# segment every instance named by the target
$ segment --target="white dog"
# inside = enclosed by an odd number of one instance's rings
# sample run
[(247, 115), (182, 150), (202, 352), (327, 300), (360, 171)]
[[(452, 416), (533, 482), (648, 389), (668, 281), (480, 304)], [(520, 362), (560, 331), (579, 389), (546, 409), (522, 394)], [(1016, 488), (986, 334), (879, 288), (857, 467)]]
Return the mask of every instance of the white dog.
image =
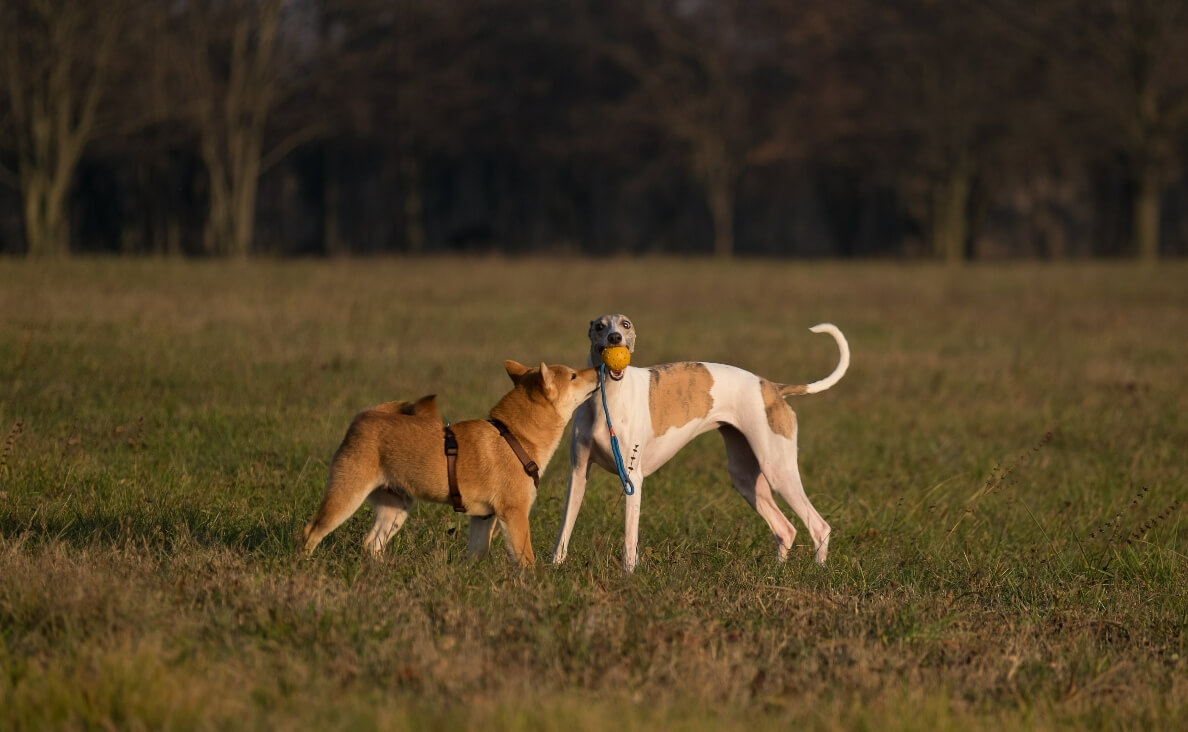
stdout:
[[(716, 428), (723, 436), (727, 452), (728, 471), (735, 488), (769, 526), (775, 538), (779, 560), (784, 561), (797, 533), (774, 500), (772, 490), (782, 495), (808, 529), (813, 541), (816, 562), (825, 563), (831, 529), (812, 505), (803, 488), (797, 462), (797, 422), (795, 413), (784, 401), (785, 396), (818, 393), (838, 383), (848, 368), (850, 355), (847, 340), (835, 325), (821, 323), (810, 330), (832, 335), (840, 351), (839, 364), (827, 378), (805, 385), (787, 385), (772, 382), (736, 367), (715, 363), (685, 362), (608, 372), (603, 389), (628, 476), (636, 488), (627, 498), (623, 565), (632, 572), (637, 564), (638, 528), (643, 481), (696, 436)], [(617, 475), (601, 394), (595, 394), (575, 411), (570, 453), (572, 467), (562, 525), (553, 554), (553, 563), (563, 562), (584, 494), (591, 461)], [(631, 321), (620, 313), (591, 320), (588, 334), (590, 342), (589, 365), (598, 366), (603, 349), (621, 344), (633, 352), (637, 333)]]

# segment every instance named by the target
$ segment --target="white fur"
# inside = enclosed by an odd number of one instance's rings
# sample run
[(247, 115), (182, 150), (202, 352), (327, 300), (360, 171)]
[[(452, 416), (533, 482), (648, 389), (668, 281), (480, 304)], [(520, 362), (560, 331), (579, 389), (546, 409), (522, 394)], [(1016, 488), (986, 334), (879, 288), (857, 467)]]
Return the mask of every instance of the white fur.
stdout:
[[(654, 435), (649, 406), (650, 372), (645, 368), (627, 367), (621, 381), (605, 380), (607, 404), (628, 473), (637, 490), (626, 498), (623, 566), (633, 572), (638, 560), (638, 526), (644, 479), (664, 464), (695, 436), (716, 429), (721, 429), (726, 446), (729, 473), (734, 487), (768, 524), (774, 536), (780, 561), (784, 560), (797, 532), (774, 501), (773, 490), (784, 498), (809, 530), (818, 563), (825, 563), (831, 529), (809, 501), (798, 472), (796, 430), (789, 439), (772, 431), (768, 423), (758, 376), (737, 367), (713, 363), (704, 363), (712, 378), (712, 405), (707, 415)], [(563, 562), (583, 498), (591, 464), (596, 464), (616, 475), (601, 394), (597, 393), (576, 410), (570, 447), (571, 473), (561, 527), (553, 554), (553, 563)], [(622, 315), (609, 315), (592, 321), (589, 333), (592, 344), (589, 364), (595, 365), (602, 347), (621, 343), (634, 350), (635, 332), (630, 322)], [(807, 385), (807, 393), (818, 393), (836, 384), (846, 373), (850, 358), (849, 346), (839, 329), (829, 323), (812, 327), (813, 332), (831, 334), (840, 350), (839, 364), (828, 377)]]
[(839, 363), (831, 374), (825, 378), (807, 385), (807, 393), (812, 394), (827, 390), (839, 382), (848, 369), (850, 361), (850, 354), (848, 343), (839, 329), (832, 324), (823, 323), (810, 328), (810, 332), (819, 333), (829, 333), (835, 340), (839, 349)]

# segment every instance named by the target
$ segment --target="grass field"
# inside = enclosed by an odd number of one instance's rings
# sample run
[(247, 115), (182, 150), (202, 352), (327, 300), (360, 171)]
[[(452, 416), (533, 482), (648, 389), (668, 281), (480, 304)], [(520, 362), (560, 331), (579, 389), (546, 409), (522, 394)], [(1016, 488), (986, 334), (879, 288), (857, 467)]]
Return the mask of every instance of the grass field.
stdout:
[[(289, 728), (657, 729), (1184, 728), (1188, 723), (1188, 268), (1180, 262), (1149, 271), (1118, 264), (988, 266), (968, 269), (874, 264), (636, 260), (428, 260), (330, 262), (0, 261), (0, 728)], [(806, 328), (828, 319), (845, 331), (855, 355), (848, 376), (829, 393), (791, 399), (801, 424), (801, 464), (809, 497), (834, 528), (828, 565), (814, 566), (803, 529), (787, 564), (778, 565), (766, 526), (730, 488), (718, 436), (700, 437), (644, 485), (640, 569), (630, 577), (620, 571), (623, 499), (611, 475), (595, 471), (565, 565), (517, 570), (500, 551), (480, 563), (464, 562), (465, 526), (447, 506), (420, 504), (381, 562), (360, 551), (370, 508), (331, 535), (310, 561), (294, 557), (292, 539), (318, 503), (329, 459), (355, 411), (377, 402), (435, 392), (448, 419), (480, 417), (508, 387), (501, 360), (583, 362), (587, 320), (608, 310), (630, 313), (641, 332), (636, 365), (691, 359), (726, 361), (788, 383), (822, 378), (837, 361), (833, 341)], [(547, 560), (557, 531), (568, 469), (564, 443), (543, 479), (531, 525), (536, 553)]]

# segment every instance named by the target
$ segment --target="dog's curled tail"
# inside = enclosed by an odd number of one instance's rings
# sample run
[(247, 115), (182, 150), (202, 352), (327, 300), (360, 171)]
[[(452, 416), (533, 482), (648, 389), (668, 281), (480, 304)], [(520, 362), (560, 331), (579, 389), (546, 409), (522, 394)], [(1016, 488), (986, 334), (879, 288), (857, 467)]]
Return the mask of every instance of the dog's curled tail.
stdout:
[(804, 385), (781, 385), (780, 390), (781, 396), (787, 396), (819, 393), (832, 387), (842, 379), (848, 368), (850, 361), (850, 352), (848, 343), (841, 331), (831, 323), (821, 323), (809, 329), (815, 333), (827, 333), (833, 337), (839, 349), (839, 361), (833, 372), (823, 379)]

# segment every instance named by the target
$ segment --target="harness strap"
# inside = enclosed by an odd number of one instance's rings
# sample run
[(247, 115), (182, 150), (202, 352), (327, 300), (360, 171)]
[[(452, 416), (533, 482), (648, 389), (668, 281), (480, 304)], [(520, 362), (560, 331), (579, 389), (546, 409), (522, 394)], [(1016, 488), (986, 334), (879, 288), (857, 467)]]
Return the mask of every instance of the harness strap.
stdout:
[[(456, 467), (457, 456), (459, 451), (457, 440), (455, 434), (448, 423), (443, 427), (444, 441), (444, 450), (447, 460), (447, 475), (450, 501), (455, 512), (465, 513), (466, 509), (459, 490)], [(539, 468), (536, 462), (532, 460), (520, 442), (501, 421), (492, 418), (487, 420), (493, 425), (508, 444), (522, 465), (525, 471), (533, 480), (534, 486), (539, 487)]]
[(540, 474), (538, 465), (532, 460), (520, 442), (500, 420), (493, 418), (486, 420), (493, 425), (508, 444), (522, 465), (525, 471), (533, 480), (535, 487), (539, 487)]
[(443, 427), (444, 435), (444, 449), (447, 460), (447, 475), (450, 501), (455, 512), (464, 513), (466, 512), (458, 486), (456, 470), (456, 464), (458, 452), (458, 445), (455, 434), (448, 423)]

